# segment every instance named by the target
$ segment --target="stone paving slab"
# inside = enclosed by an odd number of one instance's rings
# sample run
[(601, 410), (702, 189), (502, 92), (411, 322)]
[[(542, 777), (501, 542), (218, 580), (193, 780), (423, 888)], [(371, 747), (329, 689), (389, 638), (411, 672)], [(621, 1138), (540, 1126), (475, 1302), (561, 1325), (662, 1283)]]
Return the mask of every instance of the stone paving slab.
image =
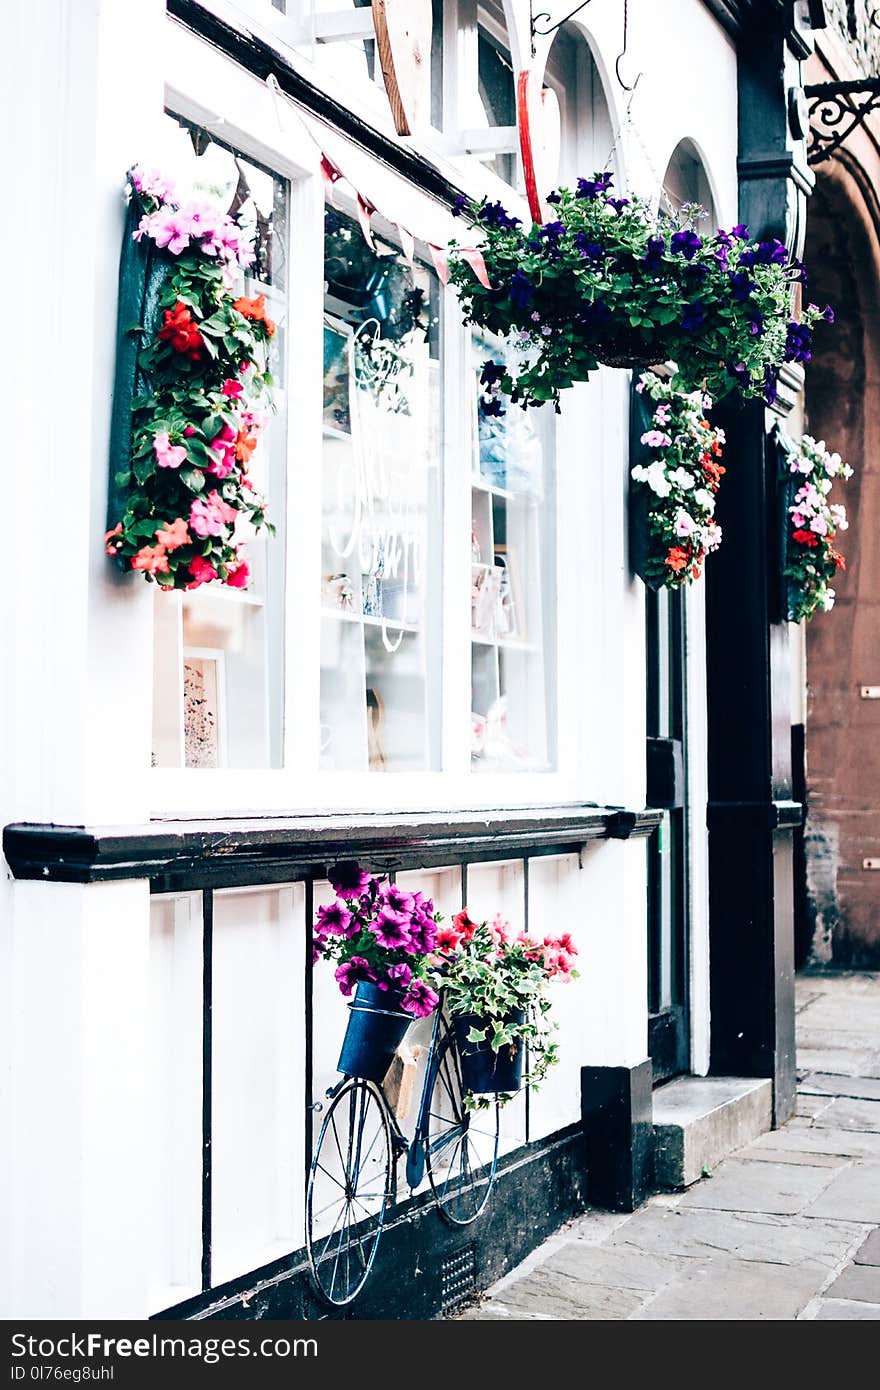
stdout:
[(856, 1301), (832, 1300), (823, 1300), (814, 1320), (880, 1320), (880, 1305), (873, 1305)]
[(737, 1156), (752, 1162), (788, 1163), (800, 1166), (839, 1168), (847, 1165), (849, 1159), (845, 1156), (837, 1154), (828, 1154), (816, 1151), (810, 1152), (794, 1149), (768, 1147), (747, 1147), (739, 1150)]
[(568, 1275), (540, 1266), (524, 1278), (511, 1284), (498, 1294), (497, 1300), (511, 1315), (522, 1318), (532, 1317), (536, 1312), (556, 1320), (624, 1320), (640, 1307), (648, 1296), (647, 1291), (583, 1283)]
[(798, 1064), (803, 1070), (829, 1072), (834, 1070), (846, 1075), (865, 1078), (880, 1078), (880, 1062), (875, 1051), (866, 1049), (821, 1046), (817, 1045), (798, 1049)]
[(859, 1249), (854, 1258), (855, 1262), (859, 1264), (880, 1265), (880, 1228), (871, 1233)]
[[(831, 1128), (815, 1128), (807, 1125), (790, 1122), (785, 1128), (770, 1132), (752, 1142), (755, 1146), (772, 1147), (806, 1153), (831, 1154), (845, 1157), (874, 1156), (880, 1157), (880, 1135), (871, 1132), (838, 1130)], [(739, 1154), (751, 1153), (752, 1146), (743, 1151)]]
[(873, 1225), (880, 1224), (880, 1166), (859, 1159), (851, 1166), (833, 1175), (826, 1189), (804, 1211), (804, 1216), (847, 1221), (859, 1221)]
[[(804, 1074), (797, 1084), (799, 1097), (826, 1095), (826, 1096), (859, 1098), (880, 1101), (880, 1078), (852, 1076), (848, 1077), (818, 1072)], [(880, 1034), (880, 1022), (878, 1022), (878, 1034)]]
[(603, 1284), (613, 1288), (623, 1288), (655, 1292), (673, 1278), (685, 1262), (682, 1258), (660, 1255), (624, 1245), (620, 1246), (589, 1247), (577, 1241), (569, 1241), (548, 1258), (541, 1268), (576, 1279), (585, 1284)]
[(867, 1302), (880, 1305), (880, 1266), (854, 1263), (847, 1266), (837, 1278), (824, 1292), (829, 1297)]
[(794, 1320), (805, 1303), (816, 1294), (823, 1281), (823, 1272), (815, 1267), (799, 1266), (782, 1266), (772, 1263), (748, 1262), (716, 1259), (696, 1262), (633, 1315), (635, 1320)]
[(681, 1198), (681, 1206), (785, 1215), (795, 1215), (807, 1208), (834, 1179), (834, 1173), (825, 1167), (797, 1166), (789, 1164), (751, 1163), (741, 1158), (732, 1158), (724, 1163), (710, 1180), (696, 1184)]
[(634, 1215), (612, 1238), (611, 1243), (654, 1253), (684, 1257), (704, 1257), (715, 1252), (742, 1260), (790, 1265), (811, 1264), (830, 1274), (857, 1248), (864, 1235), (865, 1227), (855, 1222), (822, 1222), (799, 1217), (783, 1217), (764, 1214), (716, 1211), (710, 1209), (663, 1211), (650, 1204)]
[(880, 1102), (845, 1097), (831, 1100), (815, 1117), (813, 1123), (818, 1128), (837, 1128), (857, 1130), (865, 1132), (880, 1133)]

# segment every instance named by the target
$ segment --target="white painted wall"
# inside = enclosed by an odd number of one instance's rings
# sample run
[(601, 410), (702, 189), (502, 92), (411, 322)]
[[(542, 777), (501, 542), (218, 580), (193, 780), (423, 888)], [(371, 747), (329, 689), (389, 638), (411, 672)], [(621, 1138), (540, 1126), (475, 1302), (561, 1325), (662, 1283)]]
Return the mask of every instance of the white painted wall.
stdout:
[[(123, 173), (160, 128), (165, 91), (242, 138), (299, 184), (295, 244), (305, 248), (319, 226), (320, 186), (299, 120), (257, 83), (166, 19), (161, 0), (83, 6), (76, 0), (13, 1), (3, 12), (7, 130), (15, 129), (15, 197), (26, 218), (28, 312), (18, 324), (7, 377), (29, 444), (7, 467), (6, 567), (18, 584), (4, 586), (0, 808), (4, 821), (123, 824), (170, 812), (302, 806), (296, 772), (222, 784), (205, 773), (161, 783), (149, 776), (152, 595), (145, 585), (113, 575), (102, 549)], [(199, 901), (150, 904), (145, 882), (82, 886), (12, 882), (0, 879), (0, 1099), (4, 1140), (0, 1149), (0, 1307), (7, 1317), (141, 1316), (197, 1284)], [(298, 1195), (284, 1180), (302, 1169), (299, 1141), (302, 899), (299, 889), (217, 899), (217, 1275), (230, 1276), (300, 1238)], [(572, 623), (561, 636), (562, 712), (572, 733), (550, 793), (633, 806), (644, 800), (644, 645), (642, 588), (628, 578), (625, 550), (626, 380), (602, 371), (595, 382), (572, 392), (559, 423), (560, 470), (565, 470), (570, 502), (560, 520), (560, 577)], [(563, 1063), (531, 1106), (533, 1136), (576, 1117), (580, 1064), (636, 1064), (646, 1055), (645, 860), (643, 845), (612, 842), (530, 866), (529, 920), (576, 919), (583, 978), (559, 998)], [(643, 71), (616, 156), (620, 183), (652, 189), (676, 143), (690, 136), (704, 157), (722, 222), (736, 220), (736, 86), (733, 48), (699, 0), (631, 0), (629, 74)], [(692, 783), (694, 1067), (705, 1066), (708, 1030), (701, 599), (690, 599)], [(619, 0), (594, 0), (577, 25), (590, 40), (617, 129), (627, 105), (612, 76), (621, 36)], [(332, 1077), (345, 1010), (333, 983), (317, 976), (316, 1078)], [(519, 913), (525, 883), (521, 869), (491, 867), (470, 872), (473, 905)], [(443, 788), (375, 784), (371, 794), (394, 805), (442, 802)], [(451, 163), (434, 148), (431, 155), (475, 191), (504, 192), (473, 159)], [(321, 288), (317, 274), (296, 291), (305, 334)], [(5, 220), (6, 262), (20, 264), (24, 222)], [(436, 210), (410, 189), (400, 195), (426, 225), (447, 226)], [(511, 0), (515, 48), (527, 52), (527, 3)], [(303, 403), (319, 377), (303, 347), (295, 376)], [(252, 1087), (258, 1022), (270, 1054), (269, 1074)], [(480, 792), (526, 802), (540, 793), (521, 782)], [(387, 129), (387, 113), (374, 92), (363, 92), (362, 109)], [(241, 1190), (252, 1163), (260, 1173), (260, 1192)], [(455, 873), (441, 882), (444, 899), (457, 906)], [(299, 447), (317, 438), (303, 417)], [(211, 0), (219, 12), (242, 13), (226, 0)], [(290, 489), (292, 527), (298, 520), (296, 487)], [(353, 105), (362, 93), (336, 82)]]

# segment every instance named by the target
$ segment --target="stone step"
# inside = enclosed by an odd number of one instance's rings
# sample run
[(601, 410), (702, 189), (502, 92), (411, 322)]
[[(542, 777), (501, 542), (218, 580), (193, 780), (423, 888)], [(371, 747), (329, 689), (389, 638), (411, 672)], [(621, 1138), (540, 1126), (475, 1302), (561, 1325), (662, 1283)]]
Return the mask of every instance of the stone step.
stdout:
[(658, 1188), (680, 1189), (688, 1187), (714, 1168), (724, 1157), (770, 1129), (772, 1121), (772, 1084), (769, 1079), (714, 1077), (682, 1077), (658, 1087), (653, 1094), (653, 1119), (655, 1183)]

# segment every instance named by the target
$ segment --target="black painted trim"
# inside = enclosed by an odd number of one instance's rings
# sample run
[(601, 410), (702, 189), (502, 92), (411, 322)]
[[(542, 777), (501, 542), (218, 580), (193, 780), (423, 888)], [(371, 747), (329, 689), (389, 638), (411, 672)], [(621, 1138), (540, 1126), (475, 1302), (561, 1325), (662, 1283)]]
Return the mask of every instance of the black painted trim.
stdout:
[(252, 74), (262, 80), (273, 74), (282, 92), (334, 131), (344, 135), (404, 178), (448, 205), (465, 192), (423, 157), (401, 142), (384, 134), (309, 80), (291, 64), (279, 50), (245, 29), (229, 23), (207, 10), (196, 0), (165, 0), (168, 14)]
[(206, 889), (202, 894), (203, 934), (202, 1024), (202, 1212), (201, 1235), (201, 1282), (203, 1291), (211, 1288), (212, 1277), (212, 1125), (213, 1111), (212, 1088), (213, 1046), (213, 893)]
[(155, 891), (291, 881), (323, 874), (328, 864), (357, 856), (377, 868), (413, 868), (456, 861), (500, 859), (572, 849), (596, 839), (643, 837), (659, 824), (660, 811), (577, 805), (564, 805), (517, 810), (309, 816), (203, 821), (157, 821), (141, 826), (82, 827), (16, 823), (3, 829), (3, 849), (15, 879), (88, 883), (99, 881), (150, 878)]
[(617, 1211), (632, 1211), (651, 1193), (653, 1180), (653, 1139), (652, 1062), (649, 1058), (634, 1066), (586, 1066), (581, 1069), (582, 1112), (585, 1141), (589, 1198), (592, 1204)]
[(584, 1137), (580, 1122), (513, 1151), (502, 1160), (491, 1201), (485, 1213), (471, 1226), (455, 1229), (443, 1220), (429, 1192), (396, 1205), (385, 1227), (373, 1271), (361, 1297), (348, 1309), (330, 1309), (317, 1299), (310, 1285), (304, 1249), (155, 1314), (153, 1320), (349, 1319), (431, 1319), (443, 1313), (443, 1268), (445, 1261), (469, 1248), (473, 1250), (474, 1293), (481, 1291), (525, 1257), (559, 1227), (586, 1208)]

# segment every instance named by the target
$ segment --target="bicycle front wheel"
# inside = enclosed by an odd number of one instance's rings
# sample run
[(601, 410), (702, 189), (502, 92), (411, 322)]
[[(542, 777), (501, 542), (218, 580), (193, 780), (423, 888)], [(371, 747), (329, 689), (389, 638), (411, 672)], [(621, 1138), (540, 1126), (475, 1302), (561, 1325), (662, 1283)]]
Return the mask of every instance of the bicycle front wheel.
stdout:
[(308, 1182), (306, 1213), (307, 1252), (312, 1279), (317, 1291), (329, 1304), (341, 1306), (352, 1302), (362, 1290), (372, 1267), (387, 1212), (395, 1196), (395, 1155), (388, 1111), (379, 1087), (373, 1082), (351, 1078), (333, 1098), (321, 1128)]
[(465, 1107), (458, 1052), (452, 1036), (448, 1032), (439, 1045), (432, 1061), (429, 1076), (430, 1095), (427, 1134), (425, 1141), (426, 1165), (433, 1194), (445, 1218), (453, 1225), (464, 1226), (474, 1221), (486, 1207), (495, 1181), (499, 1140), (499, 1107), (497, 1098), (492, 1097), (487, 1108), (471, 1111)]

